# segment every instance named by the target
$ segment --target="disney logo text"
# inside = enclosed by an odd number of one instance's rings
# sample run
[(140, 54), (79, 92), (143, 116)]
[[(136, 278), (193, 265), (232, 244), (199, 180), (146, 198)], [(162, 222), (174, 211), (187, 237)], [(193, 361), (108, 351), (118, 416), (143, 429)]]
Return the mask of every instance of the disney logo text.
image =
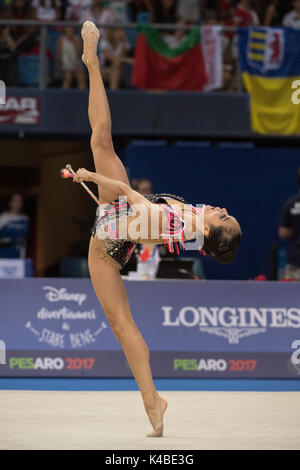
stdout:
[(44, 285), (43, 290), (47, 290), (46, 296), (47, 300), (51, 302), (64, 301), (75, 301), (81, 306), (85, 300), (86, 300), (87, 296), (86, 294), (76, 293), (68, 293), (66, 288), (63, 288), (57, 289), (53, 287), (49, 286), (45, 286)]

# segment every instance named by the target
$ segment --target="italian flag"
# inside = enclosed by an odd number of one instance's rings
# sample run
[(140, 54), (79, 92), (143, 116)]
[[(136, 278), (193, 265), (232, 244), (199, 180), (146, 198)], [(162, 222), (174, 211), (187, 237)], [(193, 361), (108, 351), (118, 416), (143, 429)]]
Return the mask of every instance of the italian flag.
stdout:
[(143, 89), (176, 90), (189, 90), (202, 91), (206, 83), (206, 78), (205, 67), (200, 38), (200, 27), (197, 26), (191, 30), (186, 38), (179, 47), (172, 49), (168, 46), (158, 32), (149, 24), (138, 25), (139, 34), (136, 45), (134, 66), (132, 77), (132, 85), (138, 88)]

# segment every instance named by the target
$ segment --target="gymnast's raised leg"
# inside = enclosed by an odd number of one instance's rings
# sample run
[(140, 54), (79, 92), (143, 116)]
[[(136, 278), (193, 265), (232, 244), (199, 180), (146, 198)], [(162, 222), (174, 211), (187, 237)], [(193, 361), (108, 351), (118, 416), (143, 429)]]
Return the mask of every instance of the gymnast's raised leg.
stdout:
[[(161, 437), (163, 433), (163, 424), (162, 417), (167, 407), (167, 402), (158, 395), (152, 377), (149, 356), (149, 350), (133, 319), (125, 287), (119, 272), (116, 268), (100, 257), (96, 248), (96, 241), (92, 238), (90, 242), (89, 253), (89, 268), (93, 287), (107, 317), (110, 325), (123, 350), (140, 390), (145, 408), (154, 431), (147, 436), (152, 437)], [(96, 172), (108, 177), (119, 180), (129, 185), (129, 181), (124, 167), (114, 151), (111, 134), (111, 119), (109, 107), (99, 67), (99, 62), (96, 54), (99, 32), (91, 22), (86, 22), (82, 29), (82, 35), (84, 42), (83, 60), (88, 69), (90, 86), (89, 103), (89, 118), (92, 129), (91, 146), (95, 164)], [(101, 201), (101, 188), (99, 188), (99, 196)]]

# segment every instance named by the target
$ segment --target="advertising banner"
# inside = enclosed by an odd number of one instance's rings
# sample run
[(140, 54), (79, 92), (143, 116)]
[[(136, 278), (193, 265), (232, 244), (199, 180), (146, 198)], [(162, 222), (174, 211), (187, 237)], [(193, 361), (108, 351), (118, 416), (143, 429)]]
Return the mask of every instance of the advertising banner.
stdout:
[(0, 278), (24, 278), (25, 276), (25, 260), (23, 259), (10, 259), (0, 258)]
[(0, 124), (19, 124), (38, 125), (40, 122), (40, 98), (35, 96), (7, 96), (5, 103), (0, 104)]
[[(150, 350), (151, 364), (154, 377), (204, 377), (295, 378), (300, 377), (300, 306), (299, 285), (295, 283), (228, 281), (125, 281), (134, 319)], [(114, 336), (106, 317), (96, 297), (90, 279), (59, 279), (42, 278), (38, 279), (0, 279), (0, 339), (6, 347), (6, 364), (0, 364), (0, 376), (127, 377), (133, 376), (120, 345)]]

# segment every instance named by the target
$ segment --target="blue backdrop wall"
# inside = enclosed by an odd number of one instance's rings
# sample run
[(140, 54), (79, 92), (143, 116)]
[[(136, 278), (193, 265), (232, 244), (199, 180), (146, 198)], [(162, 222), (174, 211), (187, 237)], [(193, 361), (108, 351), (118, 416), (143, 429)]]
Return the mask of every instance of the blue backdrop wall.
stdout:
[(270, 244), (278, 239), (277, 233), (279, 216), (285, 200), (298, 191), (296, 180), (297, 167), (300, 166), (300, 155), (298, 150), (292, 149), (258, 148), (188, 148), (175, 146), (149, 146), (137, 145), (126, 148), (126, 163), (131, 178), (146, 176), (153, 182), (153, 192), (170, 192), (184, 197), (190, 203), (204, 203), (224, 207), (239, 220), (243, 233), (242, 245), (236, 261), (231, 265), (224, 266), (211, 259), (202, 256), (208, 277), (214, 279), (248, 279), (258, 274), (267, 273)]

